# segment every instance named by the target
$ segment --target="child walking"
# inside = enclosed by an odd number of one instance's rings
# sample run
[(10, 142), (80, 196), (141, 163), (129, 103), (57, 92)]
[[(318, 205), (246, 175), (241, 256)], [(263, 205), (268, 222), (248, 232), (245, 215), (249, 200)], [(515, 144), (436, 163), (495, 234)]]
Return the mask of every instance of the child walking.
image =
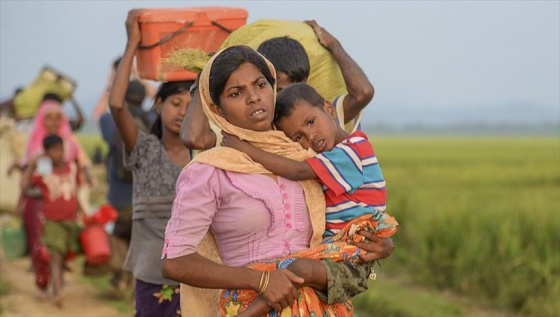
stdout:
[(63, 284), (64, 258), (70, 253), (78, 251), (78, 240), (77, 219), (78, 213), (83, 214), (77, 198), (78, 178), (78, 169), (76, 163), (66, 161), (64, 155), (64, 141), (60, 136), (54, 134), (44, 137), (43, 142), (44, 154), (38, 156), (31, 162), (26, 170), (22, 180), (23, 189), (33, 185), (37, 186), (41, 189), (43, 200), (43, 209), (45, 220), (44, 231), (41, 239), (48, 251), (50, 260), (50, 279), (52, 284), (54, 303), (62, 308), (63, 300), (62, 288)]
[[(306, 149), (310, 148), (318, 154), (302, 163), (266, 152), (234, 136), (224, 134), (223, 145), (237, 149), (247, 154), (256, 162), (261, 164), (275, 174), (293, 180), (317, 179), (323, 185), (326, 201), (326, 227), (323, 244), (344, 241), (349, 238), (360, 239), (353, 234), (359, 230), (367, 230), (381, 237), (392, 236), (398, 230), (398, 224), (394, 218), (386, 214), (386, 192), (384, 179), (372, 146), (363, 132), (357, 131), (349, 135), (340, 126), (336, 120), (336, 112), (332, 104), (324, 99), (310, 85), (298, 83), (285, 88), (278, 95), (275, 111), (274, 124), (292, 140), (299, 143)], [(316, 272), (322, 272), (320, 268), (314, 269), (320, 262), (298, 257), (286, 267), (299, 276), (305, 277), (306, 283), (313, 283)], [(243, 316), (260, 316), (269, 311), (270, 307), (262, 300), (257, 300), (243, 312)], [(374, 279), (373, 265), (366, 270), (355, 270), (366, 286), (368, 274)], [(354, 254), (343, 260), (348, 265), (352, 265), (358, 255)]]
[(128, 40), (125, 51), (117, 69), (109, 97), (109, 106), (116, 126), (125, 147), (125, 166), (133, 172), (133, 207), (131, 239), (124, 269), (132, 272), (135, 278), (135, 317), (171, 317), (180, 316), (179, 282), (163, 278), (161, 255), (164, 243), (165, 228), (170, 217), (177, 179), (182, 169), (191, 160), (191, 153), (183, 144), (179, 137), (180, 127), (191, 99), (189, 90), (194, 81), (167, 82), (161, 85), (155, 99), (154, 105), (157, 116), (149, 134), (145, 133), (138, 129), (134, 118), (125, 101), (133, 60), (140, 41), (140, 33), (138, 19), (141, 10), (130, 10), (126, 22)]

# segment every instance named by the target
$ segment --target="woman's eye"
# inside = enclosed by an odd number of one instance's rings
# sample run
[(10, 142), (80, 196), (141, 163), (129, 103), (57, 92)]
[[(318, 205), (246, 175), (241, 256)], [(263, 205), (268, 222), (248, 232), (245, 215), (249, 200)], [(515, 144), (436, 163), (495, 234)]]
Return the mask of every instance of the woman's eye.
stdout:
[(263, 88), (267, 86), (267, 83), (265, 82), (261, 82), (256, 85), (260, 88)]
[(241, 93), (241, 91), (236, 91), (230, 94), (232, 95), (229, 96), (235, 97), (239, 96)]

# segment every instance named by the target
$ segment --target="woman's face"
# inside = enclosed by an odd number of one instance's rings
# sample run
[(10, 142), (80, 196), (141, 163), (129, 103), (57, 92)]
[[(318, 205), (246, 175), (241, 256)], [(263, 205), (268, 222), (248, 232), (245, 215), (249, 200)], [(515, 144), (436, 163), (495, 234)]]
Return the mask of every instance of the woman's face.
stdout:
[(161, 113), (162, 124), (164, 129), (174, 134), (179, 134), (181, 125), (189, 104), (191, 101), (191, 97), (189, 91), (184, 92), (175, 94), (169, 96), (161, 103), (158, 106), (157, 112)]
[(49, 134), (57, 134), (61, 125), (62, 119), (62, 115), (60, 112), (56, 111), (50, 111), (52, 112), (47, 112), (44, 117), (44, 122), (45, 128)]
[(267, 131), (271, 129), (274, 116), (274, 95), (273, 88), (259, 69), (253, 63), (244, 63), (232, 73), (225, 85), (224, 90), (220, 95), (220, 106), (213, 105), (213, 110), (224, 118), (233, 125), (249, 130), (258, 131)]

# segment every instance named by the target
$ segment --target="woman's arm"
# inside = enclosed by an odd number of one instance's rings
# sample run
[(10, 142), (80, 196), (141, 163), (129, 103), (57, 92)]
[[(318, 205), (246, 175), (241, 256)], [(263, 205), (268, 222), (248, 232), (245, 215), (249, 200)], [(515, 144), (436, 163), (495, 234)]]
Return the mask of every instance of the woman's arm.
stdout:
[(256, 147), (245, 141), (238, 139), (240, 138), (222, 131), (223, 139), (222, 144), (245, 153), (254, 161), (262, 165), (274, 174), (294, 181), (310, 179), (316, 179), (317, 175), (308, 163), (304, 162), (299, 162), (276, 155), (267, 152)]
[(132, 151), (137, 142), (138, 132), (134, 119), (125, 104), (125, 97), (128, 86), (133, 60), (138, 46), (140, 42), (140, 31), (138, 21), (138, 17), (143, 10), (131, 10), (128, 14), (126, 25), (128, 40), (124, 54), (116, 72), (109, 96), (109, 106), (119, 133), (127, 151)]
[(352, 59), (344, 49), (338, 40), (326, 30), (317, 24), (316, 20), (304, 21), (312, 27), (320, 43), (330, 51), (340, 68), (345, 82), (348, 93), (343, 102), (345, 123), (349, 122), (353, 119), (367, 106), (374, 96), (374, 87), (358, 64)]
[[(261, 271), (244, 268), (235, 268), (222, 265), (209, 260), (196, 253), (172, 259), (164, 258), (163, 263), (163, 276), (170, 279), (196, 287), (202, 288), (221, 289), (251, 289), (258, 292), (261, 278), (264, 273)], [(298, 293), (293, 283), (302, 283), (304, 280), (286, 269), (281, 269), (270, 273), (270, 280), (268, 286), (262, 295), (273, 308), (279, 311), (293, 304), (294, 299), (298, 297)]]

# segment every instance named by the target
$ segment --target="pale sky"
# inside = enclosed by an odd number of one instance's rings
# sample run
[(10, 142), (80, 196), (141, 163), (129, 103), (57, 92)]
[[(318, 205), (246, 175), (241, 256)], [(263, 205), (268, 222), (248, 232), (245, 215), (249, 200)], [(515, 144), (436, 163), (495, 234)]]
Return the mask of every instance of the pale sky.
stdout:
[(504, 121), (543, 120), (560, 121), (560, 1), (271, 1), (31, 1), (14, 1), (0, 0), (0, 97), (8, 98), (16, 87), (31, 83), (43, 65), (48, 64), (78, 81), (77, 98), (88, 115), (105, 85), (111, 62), (124, 51), (126, 40), (124, 22), (129, 8), (143, 8), (213, 6), (243, 7), (249, 12), (248, 23), (261, 19), (279, 19), (300, 21), (314, 19), (336, 37), (363, 69), (376, 88), (376, 95), (366, 111), (366, 120), (398, 120), (402, 119), (429, 120), (441, 115), (448, 119), (491, 118)]

